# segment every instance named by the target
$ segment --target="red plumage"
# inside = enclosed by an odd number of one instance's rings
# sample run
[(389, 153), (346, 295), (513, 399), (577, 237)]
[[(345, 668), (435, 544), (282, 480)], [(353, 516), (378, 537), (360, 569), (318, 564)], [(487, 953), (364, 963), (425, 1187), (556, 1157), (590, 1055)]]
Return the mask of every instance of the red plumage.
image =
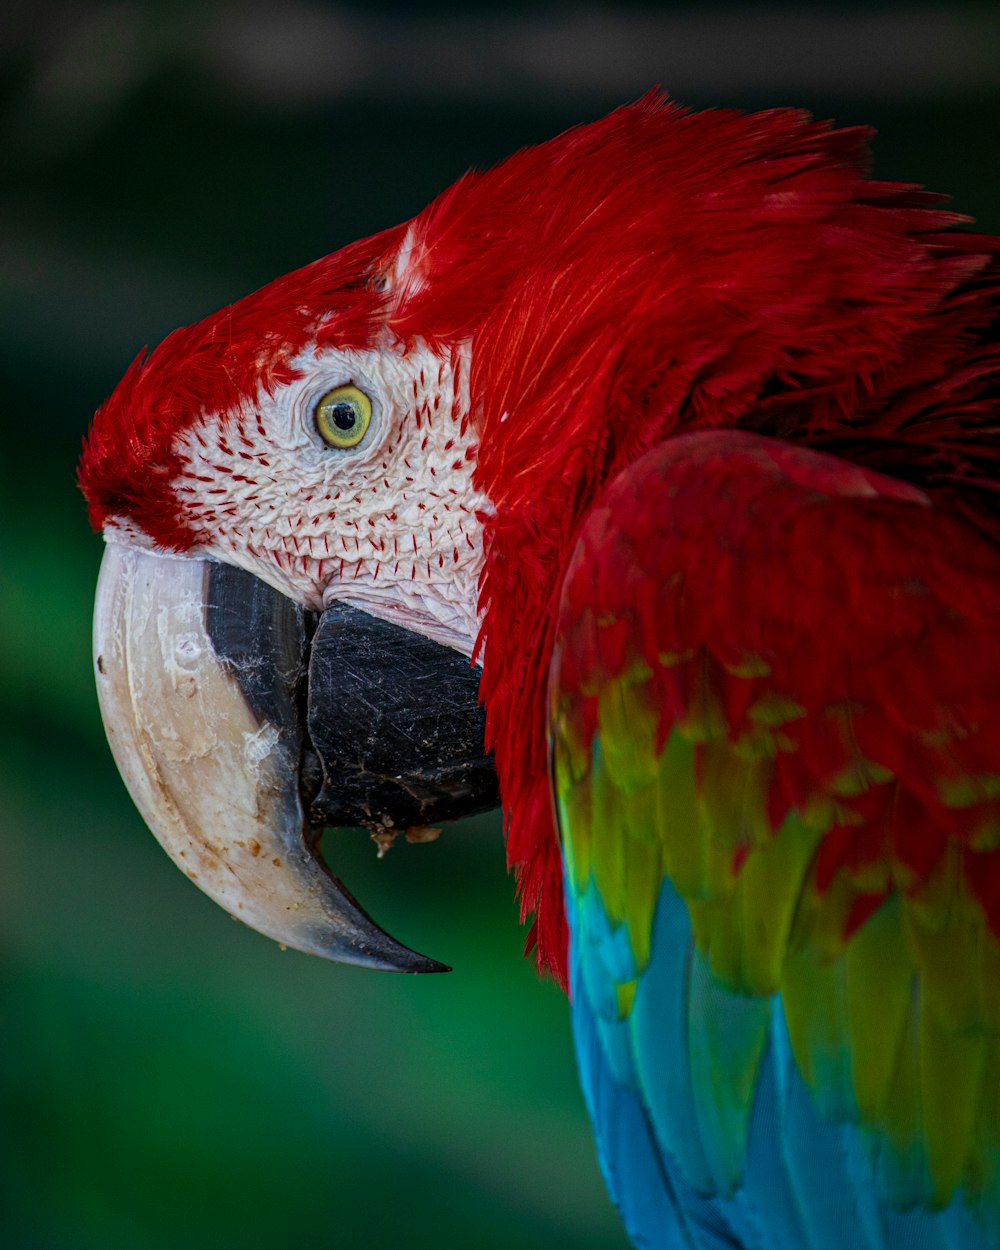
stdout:
[[(293, 355), (315, 337), (342, 345), (368, 345), (387, 333), (406, 343), (472, 341), (472, 413), (480, 432), (478, 482), (496, 508), (487, 525), (482, 600), (487, 626), (482, 687), (508, 816), (510, 861), (517, 869), (525, 912), (535, 910), (539, 959), (561, 979), (566, 969), (561, 871), (548, 789), (545, 696), (560, 580), (585, 514), (620, 470), (675, 433), (738, 428), (820, 449), (909, 484), (998, 539), (997, 460), (999, 241), (957, 230), (962, 220), (918, 188), (867, 179), (866, 130), (834, 130), (795, 111), (690, 113), (652, 97), (459, 181), (410, 223), (408, 286), (391, 293), (389, 272), (404, 229), (388, 232), (283, 278), (191, 330), (179, 331), (131, 374), (96, 418), (80, 475), (96, 525), (110, 513), (131, 515), (161, 544), (182, 549), (196, 539), (171, 487), (173, 438), (201, 412), (224, 412), (286, 376)], [(887, 665), (884, 681), (914, 680)], [(646, 501), (637, 493), (627, 505), (641, 516)]]
[[(678, 432), (711, 428), (741, 428), (795, 440), (920, 485), (996, 530), (997, 405), (1000, 352), (995, 336), (1000, 282), (996, 240), (957, 232), (958, 219), (916, 188), (865, 180), (865, 131), (836, 132), (796, 112), (686, 114), (648, 100), (509, 162), (480, 182), (429, 210), (428, 254), (442, 264), (411, 310), (412, 324), (434, 327), (436, 308), (454, 319), (460, 284), (497, 262), (496, 303), (474, 335), (474, 394), (482, 410), (481, 484), (496, 504), (483, 589), (489, 632), (483, 683), (509, 821), (509, 858), (518, 867), (524, 909), (536, 908), (539, 958), (561, 978), (565, 956), (559, 856), (552, 821), (543, 713), (559, 586), (553, 572), (565, 568), (581, 522), (606, 483), (649, 448)], [(496, 223), (499, 257), (475, 241), (493, 236), (483, 219)], [(630, 505), (640, 513), (647, 502), (637, 492)], [(627, 560), (611, 563), (626, 577)]]

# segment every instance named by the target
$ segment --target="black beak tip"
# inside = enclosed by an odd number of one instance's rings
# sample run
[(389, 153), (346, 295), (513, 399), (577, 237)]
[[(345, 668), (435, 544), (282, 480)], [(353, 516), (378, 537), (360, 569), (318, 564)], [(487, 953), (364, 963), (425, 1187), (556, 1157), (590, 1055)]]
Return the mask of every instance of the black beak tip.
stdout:
[(421, 956), (416, 964), (409, 971), (416, 974), (433, 973), (448, 973), (454, 969), (450, 966), (428, 957)]

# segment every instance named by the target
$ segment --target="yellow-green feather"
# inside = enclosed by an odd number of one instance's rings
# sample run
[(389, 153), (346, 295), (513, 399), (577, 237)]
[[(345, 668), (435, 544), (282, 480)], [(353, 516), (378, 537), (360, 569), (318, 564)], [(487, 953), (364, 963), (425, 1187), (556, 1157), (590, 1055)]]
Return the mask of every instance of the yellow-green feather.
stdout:
[[(773, 830), (767, 804), (776, 757), (795, 748), (794, 726), (804, 710), (785, 694), (767, 692), (750, 703), (745, 732), (732, 736), (707, 678), (699, 683), (684, 719), (675, 722), (658, 750), (659, 713), (652, 703), (649, 669), (639, 663), (595, 692), (597, 729), (593, 743), (580, 739), (572, 698), (558, 699), (551, 715), (556, 796), (571, 891), (578, 898), (594, 883), (611, 926), (626, 931), (635, 966), (616, 988), (617, 1013), (625, 1019), (649, 956), (655, 909), (665, 877), (685, 900), (697, 949), (719, 987), (758, 1005), (741, 1035), (691, 1038), (695, 1085), (712, 1092), (704, 1114), (715, 1119), (704, 1137), (720, 1151), (714, 1165), (733, 1185), (738, 1180), (754, 1084), (765, 1042), (770, 995), (780, 995), (794, 1058), (823, 1116), (860, 1122), (883, 1146), (878, 1150), (887, 1196), (899, 1203), (946, 1204), (959, 1189), (971, 1194), (1000, 1189), (1000, 948), (978, 905), (963, 887), (961, 851), (956, 843), (918, 891), (906, 871), (897, 871), (897, 889), (852, 933), (847, 919), (858, 896), (882, 891), (893, 882), (888, 864), (871, 863), (837, 871), (821, 892), (815, 869), (818, 848), (831, 827), (856, 820), (850, 801), (873, 787), (895, 785), (889, 770), (855, 754), (848, 767)], [(989, 777), (948, 795), (957, 806), (993, 793)], [(752, 681), (768, 674), (765, 664), (749, 664), (738, 679)], [(691, 662), (689, 656), (665, 656), (668, 666)], [(850, 710), (835, 711), (850, 735)]]

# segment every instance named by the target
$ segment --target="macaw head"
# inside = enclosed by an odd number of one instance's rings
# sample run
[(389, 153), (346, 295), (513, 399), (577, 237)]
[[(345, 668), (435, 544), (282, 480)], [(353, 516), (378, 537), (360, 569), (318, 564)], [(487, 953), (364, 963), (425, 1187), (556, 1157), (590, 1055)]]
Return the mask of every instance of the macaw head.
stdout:
[(324, 824), (367, 824), (383, 845), (399, 831), (418, 837), (433, 822), (497, 804), (497, 791), (473, 665), (486, 498), (473, 482), (478, 438), (470, 409), (468, 339), (434, 343), (395, 333), (390, 323), (413, 272), (412, 232), (387, 234), (293, 273), (197, 326), (174, 333), (146, 360), (137, 360), (95, 419), (80, 473), (93, 518), (107, 542), (97, 599), (95, 654), (102, 709), (119, 765), (143, 814), (177, 864), (235, 915), (288, 945), (353, 962), (417, 971), (441, 967), (385, 936), (326, 870), (316, 846)]
[[(415, 971), (440, 967), (387, 938), (321, 863), (315, 844), (324, 824), (365, 824), (383, 839), (496, 803), (492, 747), (508, 822), (508, 847), (543, 962), (560, 973), (565, 955), (560, 866), (548, 785), (545, 692), (561, 580), (580, 521), (618, 470), (673, 431), (740, 424), (782, 434), (805, 391), (825, 396), (810, 434), (831, 437), (884, 370), (899, 340), (900, 266), (908, 266), (906, 300), (913, 315), (938, 292), (912, 280), (912, 253), (892, 250), (917, 213), (927, 229), (948, 223), (897, 188), (864, 181), (865, 132), (836, 132), (795, 112), (690, 114), (654, 96), (456, 183), (415, 219), (292, 273), (167, 340), (133, 365), (94, 419), (81, 466), (81, 485), (107, 544), (97, 601), (94, 659), (106, 726), (119, 766), (142, 813), (177, 864), (236, 916), (290, 946), (353, 962)], [(871, 228), (881, 198), (893, 207)]]

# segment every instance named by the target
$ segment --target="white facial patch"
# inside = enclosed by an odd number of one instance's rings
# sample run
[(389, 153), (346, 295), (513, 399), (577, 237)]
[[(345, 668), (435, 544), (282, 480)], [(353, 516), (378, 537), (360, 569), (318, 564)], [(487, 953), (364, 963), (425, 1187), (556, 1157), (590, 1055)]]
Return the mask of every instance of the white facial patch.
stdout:
[[(193, 528), (205, 535), (195, 554), (214, 556), (247, 569), (288, 596), (316, 610), (340, 599), (471, 655), (477, 631), (477, 582), (483, 559), (481, 513), (490, 505), (472, 486), (478, 441), (469, 414), (468, 349), (465, 345), (439, 356), (420, 342), (405, 351), (389, 341), (384, 347), (366, 350), (306, 349), (291, 363), (299, 377), (224, 419), (210, 417), (185, 430), (176, 447), (184, 465), (175, 490)], [(358, 446), (344, 450), (327, 446), (316, 428), (315, 408), (327, 391), (351, 383), (370, 397), (373, 416)]]

